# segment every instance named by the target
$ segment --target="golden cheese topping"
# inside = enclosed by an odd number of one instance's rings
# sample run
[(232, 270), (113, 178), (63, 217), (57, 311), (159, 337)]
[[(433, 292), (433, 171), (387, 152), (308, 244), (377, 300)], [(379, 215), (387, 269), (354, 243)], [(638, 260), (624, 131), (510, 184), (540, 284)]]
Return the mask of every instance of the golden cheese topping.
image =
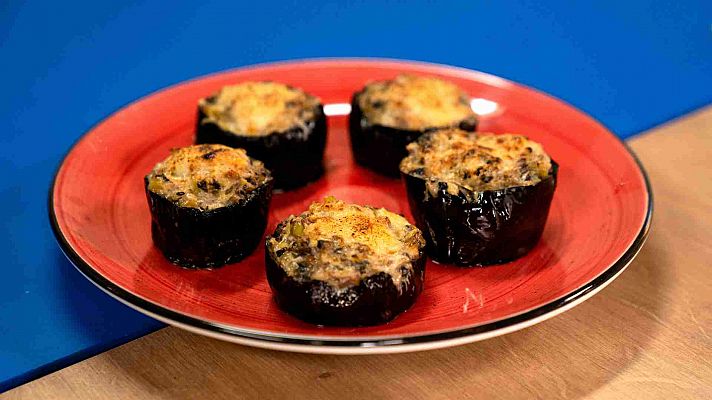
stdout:
[(412, 271), (412, 263), (419, 258), (425, 242), (421, 232), (403, 217), (384, 209), (345, 203), (332, 197), (327, 197), (322, 202), (312, 203), (307, 211), (297, 216), (292, 215), (283, 222), (276, 235), (268, 239), (267, 247), (288, 275), (299, 280), (313, 280), (324, 281), (337, 288), (345, 288), (357, 285), (365, 278), (384, 272), (391, 277), (396, 287), (400, 288), (403, 276)]
[(306, 93), (302, 90), (279, 83), (271, 82), (245, 82), (245, 83), (223, 87), (217, 94), (199, 101), (199, 106), (205, 115), (200, 124), (212, 123), (217, 124), (222, 130), (240, 135), (251, 136), (265, 136), (275, 132), (284, 132), (296, 127), (304, 127), (307, 122), (315, 119), (315, 111), (319, 104), (319, 99)]
[(404, 173), (422, 177), (433, 182), (444, 182), (448, 184), (448, 192), (456, 195), (461, 187), (472, 191), (498, 190), (509, 187), (534, 185), (549, 175), (551, 167), (551, 160), (539, 143), (530, 140), (524, 136), (511, 134), (476, 134), (456, 129), (449, 129), (426, 134), (407, 146), (409, 154), (400, 164), (400, 170)]
[(359, 96), (358, 101), (363, 114), (371, 124), (409, 130), (421, 130), (457, 126), (463, 121), (468, 120), (470, 125), (474, 126), (476, 117), (470, 106), (470, 99), (460, 88), (453, 84), (436, 78), (408, 75), (399, 75), (393, 80), (374, 82), (367, 85)]
[(147, 176), (149, 190), (183, 207), (196, 208), (203, 210), (210, 210), (234, 204), (248, 197), (251, 192), (271, 179), (270, 173), (261, 162), (248, 157), (244, 149), (237, 149), (215, 144), (202, 144), (171, 150), (171, 154), (164, 160), (158, 163)]

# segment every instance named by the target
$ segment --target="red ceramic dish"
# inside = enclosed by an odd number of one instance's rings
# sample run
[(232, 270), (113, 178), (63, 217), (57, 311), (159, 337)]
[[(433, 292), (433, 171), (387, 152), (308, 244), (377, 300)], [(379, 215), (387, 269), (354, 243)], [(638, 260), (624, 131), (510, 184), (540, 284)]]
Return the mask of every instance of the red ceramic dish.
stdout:
[[(650, 191), (644, 172), (626, 147), (601, 124), (558, 99), (499, 78), (474, 71), (422, 63), (351, 59), (290, 62), (238, 69), (186, 82), (150, 95), (118, 111), (88, 132), (71, 150), (58, 170), (51, 193), (50, 216), (61, 247), (81, 272), (110, 295), (155, 318), (200, 333), (240, 343), (276, 349), (324, 353), (395, 352), (441, 347), (474, 341), (524, 328), (573, 307), (612, 281), (631, 261), (647, 237), (652, 208)], [(320, 97), (330, 115), (325, 177), (297, 191), (274, 195), (267, 231), (271, 233), (279, 220), (305, 209), (311, 202), (330, 194), (347, 201), (383, 207), (410, 216), (402, 182), (374, 174), (353, 164), (346, 129), (349, 97), (369, 80), (390, 78), (401, 72), (440, 76), (462, 86), (475, 99), (472, 106), (482, 114), (480, 131), (523, 133), (540, 142), (560, 165), (559, 182), (544, 235), (536, 248), (523, 258), (505, 265), (465, 269), (428, 262), (424, 292), (413, 307), (389, 324), (363, 328), (318, 327), (301, 322), (281, 312), (274, 303), (265, 277), (263, 245), (244, 261), (213, 271), (189, 271), (168, 263), (150, 241), (150, 216), (143, 188), (143, 176), (174, 147), (191, 144), (194, 134), (197, 100), (224, 85), (247, 80), (275, 80), (298, 86)]]

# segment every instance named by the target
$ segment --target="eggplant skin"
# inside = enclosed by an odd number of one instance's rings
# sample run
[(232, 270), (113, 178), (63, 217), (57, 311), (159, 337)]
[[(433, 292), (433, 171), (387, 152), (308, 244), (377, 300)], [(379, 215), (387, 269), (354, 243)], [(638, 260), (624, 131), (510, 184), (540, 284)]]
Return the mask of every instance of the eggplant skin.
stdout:
[[(357, 163), (378, 173), (393, 178), (400, 178), (399, 164), (407, 155), (406, 145), (418, 139), (424, 133), (439, 129), (413, 130), (401, 129), (375, 124), (371, 124), (363, 114), (359, 104), (359, 98), (363, 90), (353, 94), (351, 105), (351, 112), (349, 116), (349, 129), (352, 151), (354, 159)], [(478, 123), (470, 118), (459, 123), (458, 128), (467, 131), (475, 131)]]
[(151, 227), (153, 242), (170, 262), (186, 268), (197, 269), (214, 268), (238, 261), (252, 253), (261, 241), (267, 224), (268, 210), (272, 195), (273, 180), (270, 179), (250, 193), (249, 197), (238, 203), (207, 211), (180, 206), (162, 196), (148, 190), (148, 179), (145, 179), (145, 189), (151, 214)]
[(427, 193), (426, 181), (419, 177), (403, 173), (410, 208), (417, 226), (423, 233), (426, 240), (426, 251), (429, 257), (438, 262), (466, 266), (488, 265), (505, 263), (519, 258), (531, 250), (539, 241), (547, 219), (557, 180), (558, 165), (553, 161), (549, 176), (532, 186), (521, 186), (481, 192), (478, 202), (469, 201), (463, 194), (452, 195), (448, 193), (446, 184), (439, 184), (437, 197)]
[(323, 159), (327, 135), (327, 121), (322, 105), (318, 105), (316, 110), (314, 119), (306, 122), (304, 127), (296, 126), (284, 132), (275, 132), (262, 136), (254, 136), (240, 135), (224, 130), (212, 122), (201, 123), (206, 116), (198, 106), (198, 114), (195, 144), (221, 144), (236, 148), (242, 148), (246, 150), (248, 155), (263, 162), (272, 173), (275, 189), (287, 190), (296, 189), (320, 178), (324, 172)]
[(265, 252), (266, 276), (274, 295), (275, 301), (282, 310), (299, 319), (312, 324), (334, 326), (369, 326), (382, 324), (390, 321), (412, 306), (423, 289), (426, 257), (422, 250), (420, 256), (412, 265), (412, 269), (402, 278), (400, 291), (390, 276), (383, 272), (364, 279), (359, 285), (339, 290), (323, 281), (311, 280), (300, 281), (288, 275), (275, 259), (266, 245)]

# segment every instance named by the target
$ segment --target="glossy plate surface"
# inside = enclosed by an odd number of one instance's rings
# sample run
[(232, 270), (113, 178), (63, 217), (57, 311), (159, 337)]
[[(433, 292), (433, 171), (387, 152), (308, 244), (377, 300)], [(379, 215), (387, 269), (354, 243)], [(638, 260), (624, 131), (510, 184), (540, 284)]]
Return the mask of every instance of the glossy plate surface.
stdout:
[[(98, 124), (71, 149), (57, 173), (50, 195), (50, 218), (62, 248), (80, 271), (99, 287), (125, 303), (160, 320), (203, 334), (244, 344), (285, 350), (323, 353), (375, 353), (420, 350), (470, 342), (517, 330), (551, 317), (583, 301), (615, 278), (638, 252), (648, 234), (652, 205), (645, 173), (623, 144), (599, 123), (558, 99), (490, 75), (451, 67), (409, 62), (347, 59), (288, 62), (239, 69), (189, 81), (158, 92), (129, 105)], [(267, 232), (271, 232), (279, 220), (302, 211), (312, 202), (330, 194), (347, 201), (388, 208), (411, 219), (402, 182), (378, 176), (353, 164), (348, 139), (346, 115), (351, 94), (370, 80), (390, 78), (401, 72), (440, 76), (460, 85), (474, 98), (472, 107), (482, 115), (480, 131), (523, 133), (542, 144), (560, 165), (558, 185), (543, 238), (533, 252), (514, 262), (492, 267), (464, 269), (428, 262), (424, 292), (412, 308), (387, 325), (363, 328), (336, 328), (311, 326), (282, 313), (274, 303), (264, 274), (263, 245), (242, 262), (211, 271), (188, 271), (168, 263), (151, 243), (150, 217), (143, 189), (143, 176), (174, 147), (188, 145), (193, 141), (197, 100), (228, 84), (249, 80), (275, 80), (297, 86), (320, 97), (330, 115), (325, 177), (299, 190), (274, 195)]]

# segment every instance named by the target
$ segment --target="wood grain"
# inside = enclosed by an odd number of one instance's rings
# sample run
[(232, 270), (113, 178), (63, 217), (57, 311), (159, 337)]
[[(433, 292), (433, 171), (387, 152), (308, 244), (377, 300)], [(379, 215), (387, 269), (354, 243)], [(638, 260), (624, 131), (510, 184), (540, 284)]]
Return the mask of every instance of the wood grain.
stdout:
[(5, 393), (3, 399), (90, 399), (209, 398), (214, 399), (295, 397), (300, 398), (545, 398), (647, 398), (712, 398), (712, 270), (712, 170), (707, 159), (712, 157), (712, 106), (634, 138), (630, 143), (646, 167), (653, 184), (656, 208), (651, 236), (639, 256), (619, 278), (591, 300), (562, 315), (531, 328), (499, 338), (450, 349), (398, 355), (366, 356), (326, 356), (283, 353), (238, 346), (167, 328)]

